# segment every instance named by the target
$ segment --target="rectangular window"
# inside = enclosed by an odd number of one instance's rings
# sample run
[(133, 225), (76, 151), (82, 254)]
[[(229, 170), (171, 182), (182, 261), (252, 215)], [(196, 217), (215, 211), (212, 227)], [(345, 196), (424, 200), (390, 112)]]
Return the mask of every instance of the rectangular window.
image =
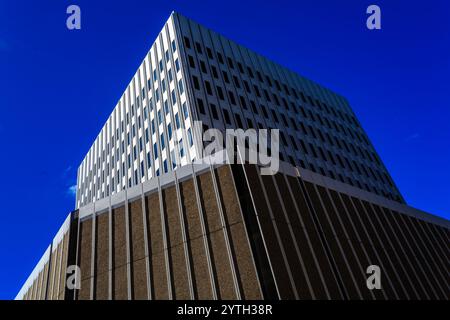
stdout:
[(192, 76), (194, 87), (196, 90), (200, 90), (199, 81), (197, 77), (196, 76)]
[(196, 51), (200, 54), (202, 54), (202, 48), (200, 43), (199, 42), (195, 42), (196, 47)]
[(189, 117), (187, 108), (186, 103), (183, 103), (182, 108), (183, 108), (184, 116), (185, 119), (189, 119), (187, 118)]
[(216, 120), (218, 120), (218, 115), (216, 106), (214, 104), (210, 104), (210, 106), (213, 118)]
[(176, 102), (176, 95), (174, 90), (173, 89), (171, 93), (172, 101), (173, 106)]
[(204, 103), (203, 105), (203, 100), (199, 98), (197, 98), (197, 104), (199, 111), (201, 114), (205, 114)]
[(181, 138), (179, 142), (180, 150), (180, 157), (181, 159), (184, 155), (184, 153), (183, 142)]
[(220, 52), (217, 52), (217, 56), (220, 63), (223, 64), (224, 63), (223, 58)]
[(170, 141), (172, 138), (172, 126), (170, 122), (168, 125), (168, 135)]
[(203, 73), (207, 74), (207, 71), (205, 62), (200, 60), (200, 68)]
[(157, 145), (155, 142), (153, 148), (154, 146), (154, 156), (155, 160), (158, 159), (158, 150)]
[(230, 116), (228, 110), (224, 109), (223, 110), (225, 121), (229, 126), (231, 123)]
[(165, 141), (164, 136), (162, 133), (160, 136), (161, 149), (164, 150), (165, 148)]
[(149, 169), (151, 166), (151, 157), (150, 152), (147, 152), (147, 163)]
[(190, 41), (188, 37), (184, 37), (185, 46), (189, 49), (190, 49)]
[(175, 115), (175, 121), (177, 130), (178, 129), (180, 128), (180, 123), (178, 111)]
[(209, 82), (210, 81), (205, 80), (205, 85), (206, 91), (208, 95), (212, 95), (212, 91), (211, 86)]
[(229, 57), (227, 57), (228, 64), (231, 69), (234, 69), (234, 67), (232, 59)]
[(193, 139), (191, 129), (190, 127), (188, 130), (188, 137), (190, 146), (193, 146)]
[(178, 84), (180, 95), (184, 93), (184, 89), (182, 80), (180, 79), (178, 82)]
[(190, 67), (194, 69), (195, 69), (195, 63), (193, 57), (190, 55), (188, 55), (188, 59)]
[(213, 60), (214, 59), (211, 49), (208, 47), (206, 47), (207, 54), (209, 59)]

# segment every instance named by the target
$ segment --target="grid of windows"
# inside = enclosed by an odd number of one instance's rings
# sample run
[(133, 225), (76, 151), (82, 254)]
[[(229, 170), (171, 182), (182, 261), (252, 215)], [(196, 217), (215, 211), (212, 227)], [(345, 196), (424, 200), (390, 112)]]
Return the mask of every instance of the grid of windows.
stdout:
[(180, 28), (184, 45), (183, 49), (186, 57), (187, 73), (193, 90), (192, 94), (198, 117), (207, 127), (223, 128), (280, 128), (280, 159), (290, 163), (391, 199), (403, 202), (402, 198), (364, 131), (357, 120), (346, 99), (315, 83), (257, 54), (186, 18), (179, 16)]
[(206, 128), (280, 128), (280, 159), (292, 164), (391, 199), (404, 202), (400, 194), (352, 111), (345, 98), (261, 56), (174, 12), (170, 17), (80, 166), (78, 172), (77, 208), (140, 183), (153, 177), (173, 170), (192, 161), (199, 156), (195, 133), (191, 128), (194, 121), (201, 120)]
[(184, 146), (182, 141), (191, 141), (192, 137), (183, 136), (183, 129), (188, 130), (191, 126), (188, 103), (185, 90), (184, 78), (182, 73), (180, 52), (175, 33), (176, 26), (172, 15), (160, 33), (134, 76), (78, 169), (77, 194), (77, 208), (138, 184), (151, 178), (175, 169), (179, 165), (185, 165), (195, 157), (195, 150), (189, 146)]

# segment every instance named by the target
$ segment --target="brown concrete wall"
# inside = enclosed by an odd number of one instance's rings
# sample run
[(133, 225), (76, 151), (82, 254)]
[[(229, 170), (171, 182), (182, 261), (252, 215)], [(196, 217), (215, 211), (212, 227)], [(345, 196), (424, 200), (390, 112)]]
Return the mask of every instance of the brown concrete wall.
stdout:
[(127, 255), (126, 232), (125, 208), (122, 206), (112, 210), (112, 221), (113, 247), (112, 252), (113, 256), (112, 283), (112, 298), (115, 300), (124, 300), (128, 299), (127, 263)]
[[(54, 246), (49, 260), (25, 294), (25, 299), (55, 299), (70, 299), (65, 287), (66, 271), (70, 258), (81, 267), (81, 286), (76, 299), (96, 299), (237, 299), (259, 299), (263, 298), (304, 299), (450, 299), (450, 234), (448, 229), (337, 191), (294, 177), (278, 174), (274, 176), (260, 176), (256, 166), (224, 166), (187, 178), (175, 185), (175, 181), (156, 191), (100, 214), (83, 218), (76, 233), (64, 235), (62, 241)], [(382, 272), (382, 290), (368, 290), (366, 284), (368, 265), (380, 265)], [(94, 267), (93, 279), (91, 274), (92, 262)]]
[(91, 261), (92, 239), (92, 219), (88, 219), (80, 222), (80, 228), (79, 233), (80, 235), (78, 249), (78, 265), (81, 271), (81, 278), (80, 288), (78, 292), (78, 300), (86, 300), (90, 299), (91, 272)]
[(96, 237), (95, 258), (95, 299), (99, 300), (103, 300), (108, 299), (109, 275), (109, 214), (110, 213), (106, 212), (101, 214), (96, 217), (96, 232), (95, 239)]
[[(450, 295), (449, 268), (450, 264), (447, 232), (446, 228), (377, 205), (297, 178), (280, 175), (264, 176), (260, 179), (254, 166), (246, 166), (246, 174), (249, 181), (251, 191), (239, 190), (251, 193), (259, 223), (262, 237), (266, 240), (268, 258), (272, 264), (272, 270), (259, 273), (273, 276), (278, 286), (280, 298), (291, 298), (295, 289), (300, 299), (318, 298), (326, 299), (448, 299)], [(367, 276), (366, 269), (369, 265), (380, 265), (382, 272), (382, 290), (369, 290), (366, 285)], [(288, 269), (295, 270), (290, 280), (285, 274)]]

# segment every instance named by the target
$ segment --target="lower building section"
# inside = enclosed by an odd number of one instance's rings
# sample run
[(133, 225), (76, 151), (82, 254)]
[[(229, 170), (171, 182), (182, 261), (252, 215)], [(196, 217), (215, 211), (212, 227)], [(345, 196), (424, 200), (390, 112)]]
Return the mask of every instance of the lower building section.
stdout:
[[(254, 165), (187, 166), (81, 208), (70, 215), (18, 295), (18, 299), (293, 299), (450, 299), (450, 232), (448, 221), (343, 184), (316, 174), (283, 164), (281, 170), (274, 175), (261, 175), (259, 167)], [(370, 265), (379, 268), (380, 289), (369, 289), (367, 283), (372, 274), (367, 272)], [(73, 281), (74, 270), (79, 270), (77, 281)]]

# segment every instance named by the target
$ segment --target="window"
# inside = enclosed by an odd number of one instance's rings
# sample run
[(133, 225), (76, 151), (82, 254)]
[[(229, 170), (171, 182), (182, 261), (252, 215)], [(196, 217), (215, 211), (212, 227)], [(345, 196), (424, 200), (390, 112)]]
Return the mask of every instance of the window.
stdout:
[(184, 37), (185, 46), (189, 49), (191, 48), (190, 43), (190, 41), (188, 37)]
[(210, 84), (208, 80), (207, 82), (205, 79), (205, 85), (206, 91), (208, 95), (212, 95), (212, 89)]
[(239, 62), (237, 62), (238, 68), (240, 72), (240, 73), (244, 73), (244, 70), (242, 64)]
[(165, 141), (164, 136), (162, 133), (160, 136), (161, 149), (164, 150), (165, 148)]
[(158, 119), (160, 125), (162, 122), (162, 117), (161, 110), (158, 110)]
[(215, 66), (211, 66), (211, 68), (212, 74), (215, 79), (218, 79), (218, 75), (217, 70)]
[(234, 69), (234, 67), (232, 59), (229, 57), (227, 57), (228, 64), (231, 69)]
[(248, 74), (249, 74), (251, 78), (254, 78), (254, 76), (251, 68), (249, 67), (247, 67)]
[(230, 100), (233, 105), (236, 105), (236, 101), (234, 96), (232, 92), (230, 91), (228, 91), (229, 96)]
[(229, 80), (227, 72), (223, 71), (222, 72), (224, 80), (226, 83), (230, 83)]
[(203, 105), (203, 100), (199, 98), (197, 98), (197, 105), (200, 113), (205, 114), (204, 103)]
[(202, 48), (200, 43), (199, 42), (195, 42), (196, 47), (196, 51), (200, 54), (202, 54)]
[(235, 114), (236, 121), (237, 123), (237, 127), (239, 128), (243, 128), (243, 124), (241, 119), (239, 115), (237, 114)]
[(183, 84), (181, 78), (178, 82), (178, 84), (180, 95), (184, 93), (184, 89)]
[(240, 83), (237, 77), (235, 76), (233, 76), (234, 83), (236, 87), (240, 89), (241, 88)]
[(224, 109), (223, 110), (225, 121), (226, 123), (230, 125), (231, 123), (230, 116), (228, 110)]
[(245, 98), (243, 96), (239, 96), (241, 104), (244, 109), (247, 109), (247, 106)]
[(175, 118), (176, 128), (179, 129), (180, 127), (180, 122), (178, 112), (175, 114)]
[(170, 141), (172, 138), (172, 126), (170, 122), (168, 125), (168, 137)]
[(176, 71), (179, 72), (180, 68), (179, 62), (177, 57), (177, 59), (175, 61)]
[(184, 156), (184, 152), (183, 143), (182, 139), (179, 140), (180, 152), (180, 157), (182, 158)]
[(215, 87), (217, 88), (218, 95), (220, 100), (224, 100), (224, 96), (222, 88), (219, 86)]
[(172, 46), (172, 52), (176, 52), (176, 47), (175, 40), (172, 40), (171, 44)]
[(222, 53), (217, 52), (217, 56), (220, 63), (223, 64), (224, 62), (223, 58), (221, 54)]
[(188, 137), (190, 145), (191, 146), (193, 146), (193, 139), (191, 129), (190, 127), (188, 130)]
[(199, 81), (197, 77), (196, 76), (192, 76), (194, 87), (196, 90), (200, 90)]
[(206, 65), (204, 61), (200, 60), (200, 68), (203, 73), (207, 74), (207, 72)]
[(211, 49), (208, 47), (206, 47), (206, 51), (209, 59), (213, 60), (214, 59)]
[(193, 57), (190, 55), (188, 55), (188, 59), (190, 67), (194, 69), (195, 69), (195, 63)]
[(153, 153), (155, 157), (155, 160), (158, 159), (158, 147), (155, 142), (153, 145)]
[(183, 103), (182, 107), (183, 109), (185, 119), (188, 119), (188, 112), (186, 104), (187, 103)]
[(167, 99), (166, 101), (165, 99), (164, 104), (165, 114), (167, 115), (169, 112), (169, 108)]
[(151, 157), (150, 152), (147, 152), (147, 165), (149, 169), (151, 166)]
[(214, 104), (210, 104), (210, 106), (213, 118), (216, 120), (218, 120), (218, 115), (216, 106)]

